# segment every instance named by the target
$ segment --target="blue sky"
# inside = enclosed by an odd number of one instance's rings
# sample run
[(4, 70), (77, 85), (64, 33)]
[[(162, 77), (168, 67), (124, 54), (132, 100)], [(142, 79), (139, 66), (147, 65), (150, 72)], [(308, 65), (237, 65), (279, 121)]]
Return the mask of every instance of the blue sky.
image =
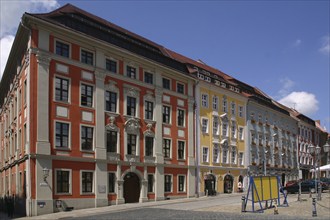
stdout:
[(294, 107), (299, 111), (315, 120), (320, 119), (321, 125), (330, 128), (329, 85), (330, 66), (329, 61), (329, 30), (330, 26), (329, 22), (330, 0), (280, 1), (136, 1), (75, 1), (49, 0), (17, 1), (1, 0), (1, 74), (2, 74), (5, 62), (5, 58), (11, 45), (19, 20), (20, 15), (24, 12), (46, 12), (68, 3), (72, 4), (166, 47), (193, 59), (200, 59), (204, 62), (242, 81), (259, 88), (275, 99), (290, 107)]

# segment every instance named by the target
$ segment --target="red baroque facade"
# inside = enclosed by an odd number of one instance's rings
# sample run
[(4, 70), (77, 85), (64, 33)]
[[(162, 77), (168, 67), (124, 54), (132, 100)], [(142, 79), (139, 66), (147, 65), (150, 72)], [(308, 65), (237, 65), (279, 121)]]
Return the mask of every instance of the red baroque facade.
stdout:
[(67, 5), (48, 14), (24, 14), (9, 59), (20, 62), (8, 62), (1, 85), (0, 138), (1, 142), (0, 161), (0, 196), (15, 195), (20, 201), (21, 210), (29, 216), (61, 211), (61, 205), (71, 206), (76, 209), (132, 202), (142, 202), (179, 197), (191, 197), (195, 195), (194, 129), (194, 90), (195, 80), (187, 74), (185, 66), (167, 55), (165, 48), (70, 5)]

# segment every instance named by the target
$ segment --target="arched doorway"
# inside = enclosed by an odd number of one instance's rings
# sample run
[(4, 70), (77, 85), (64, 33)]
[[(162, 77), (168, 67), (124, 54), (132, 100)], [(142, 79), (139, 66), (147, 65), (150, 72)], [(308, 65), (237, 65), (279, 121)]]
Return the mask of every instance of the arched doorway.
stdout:
[(135, 203), (139, 202), (140, 192), (140, 180), (138, 176), (134, 173), (132, 172), (130, 172), (126, 174), (124, 178), (124, 195), (125, 203)]
[(243, 192), (243, 177), (241, 174), (238, 179), (237, 187), (238, 189), (237, 188), (238, 192)]
[(233, 177), (230, 175), (226, 175), (224, 179), (224, 193), (232, 193), (233, 189)]
[(215, 175), (209, 174), (204, 177), (204, 189), (205, 195), (215, 195), (216, 193), (215, 188), (215, 184), (216, 180), (214, 176)]

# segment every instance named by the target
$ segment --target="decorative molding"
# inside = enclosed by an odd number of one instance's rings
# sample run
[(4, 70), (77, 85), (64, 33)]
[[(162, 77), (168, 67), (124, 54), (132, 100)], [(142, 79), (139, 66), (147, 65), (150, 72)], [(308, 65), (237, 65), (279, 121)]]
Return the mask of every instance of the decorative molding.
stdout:
[(127, 133), (132, 134), (137, 134), (139, 133), (140, 125), (140, 120), (137, 118), (133, 118), (129, 117), (131, 118), (127, 118), (125, 124), (125, 129)]
[(39, 51), (38, 51), (36, 55), (37, 59), (37, 62), (42, 65), (47, 65), (48, 67), (51, 60), (51, 56), (43, 52)]

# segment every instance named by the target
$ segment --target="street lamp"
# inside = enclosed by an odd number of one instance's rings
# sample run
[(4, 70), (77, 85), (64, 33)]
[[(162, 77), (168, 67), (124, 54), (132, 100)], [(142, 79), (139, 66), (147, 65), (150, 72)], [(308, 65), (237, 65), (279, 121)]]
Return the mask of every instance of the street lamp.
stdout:
[[(330, 144), (329, 146), (328, 140), (327, 140), (325, 145), (323, 147), (325, 153), (327, 153), (327, 156), (326, 165), (330, 164), (330, 159), (329, 155), (330, 157), (330, 151), (329, 153), (330, 148)], [(327, 175), (326, 177), (328, 178), (330, 177), (329, 172), (329, 170), (326, 171)]]
[[(309, 152), (312, 154), (314, 154), (315, 161), (314, 162), (314, 175), (315, 185), (315, 189), (317, 193), (317, 200), (320, 201), (321, 199), (321, 191), (322, 191), (320, 187), (321, 187), (320, 182), (320, 177), (319, 172), (320, 174), (319, 158), (321, 150), (322, 149), (318, 146), (316, 146), (316, 147), (311, 144), (308, 148), (309, 148)], [(316, 179), (316, 164), (317, 162), (318, 171), (317, 175), (318, 173), (317, 182)]]

